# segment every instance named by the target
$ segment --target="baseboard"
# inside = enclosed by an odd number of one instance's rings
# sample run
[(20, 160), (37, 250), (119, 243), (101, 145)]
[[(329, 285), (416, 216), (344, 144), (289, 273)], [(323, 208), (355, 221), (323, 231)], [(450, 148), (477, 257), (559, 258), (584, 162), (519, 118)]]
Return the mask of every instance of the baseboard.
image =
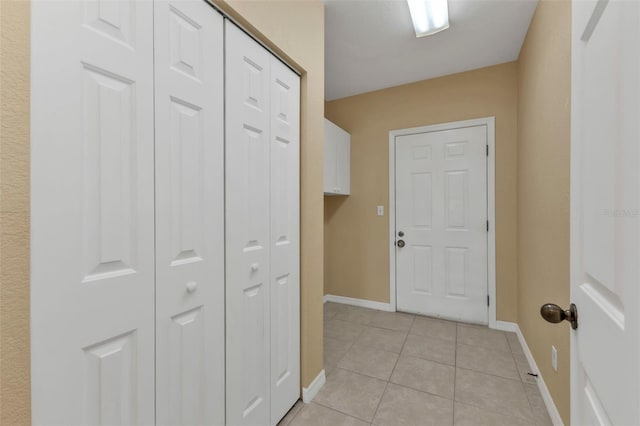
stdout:
[(549, 414), (554, 426), (562, 426), (563, 422), (561, 417), (547, 387), (543, 377), (540, 371), (521, 331), (517, 323), (501, 321), (497, 321), (495, 329), (510, 332), (515, 332), (517, 335), (531, 369), (538, 374), (537, 383)]
[(509, 322), (503, 321), (496, 321), (495, 325), (496, 326), (491, 328), (493, 328), (502, 331), (518, 333), (519, 327), (516, 323)]
[(302, 399), (304, 403), (309, 403), (313, 400), (325, 383), (326, 379), (324, 368), (316, 377), (307, 388), (303, 387), (302, 394)]
[(386, 303), (348, 297), (332, 295), (324, 295), (324, 303), (328, 302), (332, 302), (351, 305), (356, 306), (373, 309), (391, 312), (395, 312), (395, 308), (392, 307), (390, 303)]

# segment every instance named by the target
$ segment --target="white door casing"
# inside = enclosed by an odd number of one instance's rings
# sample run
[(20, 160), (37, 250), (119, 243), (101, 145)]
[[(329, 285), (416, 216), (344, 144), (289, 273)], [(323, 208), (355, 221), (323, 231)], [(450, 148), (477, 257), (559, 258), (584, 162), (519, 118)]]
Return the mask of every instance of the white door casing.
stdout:
[(640, 3), (633, 1), (577, 1), (572, 3), (572, 125), (571, 148), (571, 297), (578, 310), (578, 329), (571, 333), (571, 422), (575, 424), (640, 424), (640, 270), (640, 228), (639, 224), (640, 166), (640, 120)]
[(156, 266), (156, 398), (157, 424), (175, 425), (224, 424), (224, 368), (224, 191), (223, 76), (223, 17), (202, 0), (156, 0), (154, 4), (155, 96)]
[(270, 169), (271, 181), (270, 199), (271, 228), (270, 237), (271, 251), (270, 272), (271, 300), (270, 304), (271, 320), (271, 369), (270, 373), (271, 393), (271, 425), (276, 425), (296, 402), (300, 395), (300, 291), (299, 256), (300, 252), (299, 235), (299, 204), (300, 100), (300, 78), (272, 55), (270, 78), (270, 149), (271, 165)]
[(34, 424), (154, 424), (154, 322), (153, 55), (153, 6), (152, 2), (33, 1), (31, 5), (31, 295), (32, 419)]
[(226, 276), (226, 409), (227, 423), (235, 425), (263, 425), (270, 422), (270, 303), (269, 284), (271, 279), (270, 268), (270, 161), (270, 72), (271, 56), (266, 50), (235, 26), (225, 22), (226, 44), (226, 93), (225, 98), (226, 120), (225, 152)]
[(446, 130), (399, 135), (395, 137), (395, 241), (404, 241), (405, 247), (396, 246), (397, 310), (483, 324), (488, 324), (487, 252), (487, 126), (481, 125)]

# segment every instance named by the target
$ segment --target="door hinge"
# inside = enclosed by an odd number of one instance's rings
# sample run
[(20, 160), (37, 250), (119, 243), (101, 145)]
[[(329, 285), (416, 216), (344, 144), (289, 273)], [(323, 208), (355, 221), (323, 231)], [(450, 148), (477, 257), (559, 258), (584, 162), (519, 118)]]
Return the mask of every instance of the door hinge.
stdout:
[(491, 296), (487, 295), (487, 306), (490, 306), (490, 297)]
[(489, 147), (490, 146), (486, 145), (486, 155), (488, 158), (489, 154)]
[(486, 225), (487, 233), (489, 230), (489, 222), (487, 219)]

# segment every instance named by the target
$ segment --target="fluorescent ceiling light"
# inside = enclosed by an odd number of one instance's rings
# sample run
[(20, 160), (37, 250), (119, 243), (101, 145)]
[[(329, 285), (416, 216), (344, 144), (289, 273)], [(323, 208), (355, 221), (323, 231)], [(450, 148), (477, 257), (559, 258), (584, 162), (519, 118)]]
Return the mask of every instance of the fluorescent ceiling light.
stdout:
[(407, 0), (416, 35), (418, 37), (428, 36), (449, 28), (448, 5), (446, 0)]

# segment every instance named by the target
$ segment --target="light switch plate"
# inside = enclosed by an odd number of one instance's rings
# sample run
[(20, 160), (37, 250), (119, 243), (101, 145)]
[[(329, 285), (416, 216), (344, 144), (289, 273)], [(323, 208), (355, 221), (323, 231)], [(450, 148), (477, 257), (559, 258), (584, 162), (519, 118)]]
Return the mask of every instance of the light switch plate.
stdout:
[(377, 215), (380, 216), (384, 216), (384, 206), (382, 205), (378, 205), (377, 208)]

